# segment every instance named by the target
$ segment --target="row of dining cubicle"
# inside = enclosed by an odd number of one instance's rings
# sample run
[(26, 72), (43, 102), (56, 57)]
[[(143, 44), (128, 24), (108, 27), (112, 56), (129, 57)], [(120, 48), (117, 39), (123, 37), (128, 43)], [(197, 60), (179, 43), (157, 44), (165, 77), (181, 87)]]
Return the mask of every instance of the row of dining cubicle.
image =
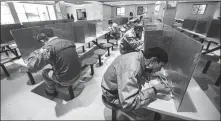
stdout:
[[(32, 22), (19, 24), (5, 25), (1, 25), (1, 50), (3, 48), (2, 47), (9, 46), (8, 47), (13, 44), (16, 45), (16, 49), (12, 49), (16, 51), (18, 49), (21, 54), (22, 59), (26, 62), (26, 60), (30, 53), (42, 47), (43, 45), (39, 42), (36, 39), (36, 35), (41, 32), (45, 32), (52, 36), (56, 36), (62, 39), (64, 39), (72, 41), (75, 43), (77, 48), (82, 47), (83, 50), (84, 46), (84, 45), (93, 41), (108, 34), (108, 19), (98, 20), (78, 21), (74, 22), (74, 21), (69, 19), (67, 20), (45, 21), (37, 22)], [(126, 24), (129, 18), (123, 17), (120, 18), (113, 18), (112, 20), (118, 24), (119, 25)], [(0, 64), (2, 65), (0, 66), (4, 66), (5, 62)], [(3, 51), (0, 52), (3, 53)], [(25, 65), (24, 62), (23, 65)], [(14, 59), (10, 60), (11, 61)]]

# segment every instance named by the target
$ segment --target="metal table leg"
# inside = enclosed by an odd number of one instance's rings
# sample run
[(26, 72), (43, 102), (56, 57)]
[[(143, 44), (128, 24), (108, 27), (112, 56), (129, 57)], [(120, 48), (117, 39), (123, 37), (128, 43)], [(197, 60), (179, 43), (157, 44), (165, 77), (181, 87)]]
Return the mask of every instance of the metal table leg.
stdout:
[(1, 66), (6, 76), (9, 77), (10, 76), (7, 70), (3, 64), (1, 64)]
[(95, 45), (102, 49), (105, 49), (99, 45), (96, 41), (92, 41)]
[(208, 60), (205, 67), (202, 72), (203, 72), (205, 75), (212, 61)]
[(211, 41), (209, 41), (207, 46), (206, 50), (209, 50), (210, 44), (211, 46)]
[(73, 88), (72, 90), (72, 85), (71, 85), (69, 86), (68, 87), (68, 88), (70, 99), (73, 99), (74, 97)]
[(101, 55), (98, 55), (99, 60), (99, 64), (101, 67), (102, 64), (101, 59)]
[(109, 47), (107, 48), (108, 52), (108, 56), (110, 56), (110, 51)]
[(7, 48), (17, 57), (18, 56), (17, 52), (14, 52), (13, 49), (10, 48), (9, 45), (5, 47)]
[(218, 86), (220, 85), (221, 81), (221, 77), (220, 75), (216, 81), (215, 85)]
[(90, 65), (91, 69), (91, 75), (94, 75), (94, 71), (93, 64)]
[(221, 49), (221, 46), (219, 46), (210, 50), (206, 50), (208, 51), (201, 53), (204, 54), (205, 54), (216, 51), (216, 50)]
[(32, 85), (36, 84), (34, 79), (31, 73), (29, 72), (27, 72), (27, 74)]
[(83, 45), (82, 47), (82, 51), (85, 52), (85, 49)]
[(92, 47), (90, 45), (90, 41), (88, 44), (88, 48)]

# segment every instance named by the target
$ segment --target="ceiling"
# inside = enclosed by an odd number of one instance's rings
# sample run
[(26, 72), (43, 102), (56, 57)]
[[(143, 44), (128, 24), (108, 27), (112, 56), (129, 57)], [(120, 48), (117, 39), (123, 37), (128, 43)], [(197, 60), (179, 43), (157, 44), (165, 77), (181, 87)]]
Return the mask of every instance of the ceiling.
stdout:
[(155, 1), (118, 1), (114, 2), (102, 2), (105, 4), (113, 6), (124, 5), (130, 5), (143, 4), (154, 4), (157, 2)]
[(51, 5), (55, 4), (55, 1), (9, 1), (11, 2), (24, 3), (29, 3), (36, 4), (40, 4)]
[[(98, 1), (103, 3), (104, 4), (114, 6), (125, 5), (129, 5), (144, 4), (155, 4), (157, 1), (140, 0), (135, 0), (137, 1), (131, 0), (126, 0), (128, 1), (123, 0), (117, 1), (119, 0), (62, 0), (65, 1), (66, 3), (79, 4), (86, 4), (94, 1)], [(40, 4), (52, 5), (56, 3), (57, 1), (61, 1), (61, 0), (41, 1), (42, 0), (36, 1), (28, 1), (22, 0), (24, 1), (9, 1), (11, 2), (27, 3)], [(210, 1), (208, 0), (194, 0), (195, 2), (198, 1)], [(194, 2), (192, 1), (178, 1), (181, 2)], [(2, 0), (4, 1), (8, 1), (9, 0)], [(159, 1), (162, 2), (166, 2), (164, 1)]]

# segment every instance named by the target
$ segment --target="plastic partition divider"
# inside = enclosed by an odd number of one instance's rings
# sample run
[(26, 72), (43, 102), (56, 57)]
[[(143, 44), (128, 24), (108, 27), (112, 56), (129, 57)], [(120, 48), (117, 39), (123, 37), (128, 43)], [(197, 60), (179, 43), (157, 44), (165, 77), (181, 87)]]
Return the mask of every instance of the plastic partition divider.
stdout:
[(109, 25), (108, 24), (108, 20), (107, 19), (103, 19), (102, 22), (102, 26), (103, 30), (108, 30)]
[(207, 37), (221, 38), (220, 37), (220, 20), (219, 19), (216, 19), (212, 20), (212, 21), (209, 28), (207, 33)]
[(196, 25), (197, 20), (189, 20), (188, 24), (188, 28), (186, 29), (193, 31)]
[[(77, 40), (74, 27), (72, 22), (68, 22), (70, 23), (66, 23), (52, 24), (48, 25), (45, 27), (53, 29), (54, 32), (55, 30), (55, 35), (57, 35), (63, 39), (69, 40), (74, 42), (78, 41)], [(57, 33), (60, 31), (62, 33)]]
[(21, 52), (22, 57), (26, 63), (27, 59), (27, 57), (28, 57), (30, 53), (42, 47), (43, 45), (42, 43), (36, 40), (36, 35), (40, 33), (41, 32), (46, 32), (52, 34), (53, 32), (53, 30), (51, 29), (46, 29), (42, 27), (32, 27), (28, 28), (25, 28), (21, 29), (11, 30), (12, 35), (17, 45), (20, 52)]
[(184, 34), (174, 29), (172, 30), (171, 28), (171, 32), (169, 31), (163, 31), (163, 35), (172, 35), (169, 37), (154, 35), (146, 34), (146, 31), (145, 34), (145, 49), (155, 46), (159, 47), (167, 51), (169, 58), (168, 64), (164, 67), (167, 74), (169, 75), (165, 77), (169, 80), (171, 80), (174, 87), (172, 94), (173, 94), (174, 98), (173, 98), (177, 111), (180, 111), (180, 106), (183, 100), (184, 95), (186, 92), (186, 90), (190, 81), (194, 70), (196, 65), (198, 62), (200, 54), (202, 50), (202, 44), (198, 42)]
[(74, 25), (74, 29), (77, 30), (75, 32), (76, 38), (76, 42), (83, 43), (85, 43), (85, 37), (84, 30), (83, 26), (79, 25)]
[(88, 23), (87, 21), (76, 21), (78, 22), (74, 22), (74, 25), (82, 26), (84, 30), (85, 39), (86, 38), (90, 37), (89, 36)]
[(194, 32), (201, 33), (206, 33), (206, 31), (207, 21), (198, 20), (194, 30), (196, 31)]
[(10, 32), (11, 30), (15, 29), (19, 29), (24, 28), (24, 25), (18, 24), (4, 24), (6, 25), (1, 25), (1, 44), (8, 43), (12, 41), (13, 41), (13, 37)]
[(89, 36), (92, 37), (96, 37), (96, 25), (91, 23), (88, 23)]
[(184, 19), (182, 26), (182, 28), (187, 29), (188, 27), (189, 19)]

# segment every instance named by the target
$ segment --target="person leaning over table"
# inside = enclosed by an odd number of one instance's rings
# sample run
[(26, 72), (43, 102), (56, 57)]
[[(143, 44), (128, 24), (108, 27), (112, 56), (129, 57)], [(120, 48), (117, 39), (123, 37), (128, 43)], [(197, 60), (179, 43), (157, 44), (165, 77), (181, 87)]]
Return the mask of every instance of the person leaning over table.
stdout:
[(119, 39), (120, 35), (119, 29), (117, 24), (112, 21), (113, 20), (108, 20), (109, 29), (110, 31), (110, 35), (111, 39), (117, 39), (115, 40)]
[(138, 25), (134, 25), (134, 27), (129, 30), (123, 35), (120, 46), (120, 53), (123, 54), (129, 53), (131, 52), (135, 52), (141, 50), (143, 46), (143, 41), (140, 40), (142, 34), (143, 28), (143, 27)]
[(141, 15), (138, 23), (141, 25), (144, 25), (143, 15), (142, 17)]
[(127, 54), (121, 55), (114, 60), (110, 66), (109, 66), (104, 74), (103, 79), (101, 84), (102, 90), (102, 99), (105, 105), (111, 105), (118, 109), (120, 109), (133, 115), (137, 116), (136, 120), (143, 119), (138, 117), (145, 117), (145, 119), (152, 119), (155, 113), (143, 108), (149, 105), (154, 100), (156, 95), (159, 93), (169, 94), (172, 88), (164, 84), (160, 84), (153, 87), (142, 90), (142, 84), (143, 86), (148, 79), (147, 72), (153, 74), (161, 70), (161, 69), (168, 61), (168, 56), (167, 52), (162, 49), (158, 47), (148, 48), (145, 52), (141, 51), (137, 52), (132, 52)]
[(50, 98), (52, 98), (56, 97), (57, 93), (55, 86), (57, 83), (64, 84), (72, 84), (76, 81), (75, 77), (76, 78), (80, 72), (81, 64), (79, 60), (79, 58), (75, 48), (76, 48), (75, 44), (72, 42), (67, 40), (61, 39), (57, 37), (53, 37), (48, 34), (43, 32), (37, 35), (36, 39), (43, 44), (43, 47), (31, 53), (28, 59), (28, 63), (27, 65), (30, 72), (34, 73), (40, 70), (49, 64), (52, 66), (52, 69), (44, 69), (42, 73), (42, 75), (46, 84), (45, 94)]

